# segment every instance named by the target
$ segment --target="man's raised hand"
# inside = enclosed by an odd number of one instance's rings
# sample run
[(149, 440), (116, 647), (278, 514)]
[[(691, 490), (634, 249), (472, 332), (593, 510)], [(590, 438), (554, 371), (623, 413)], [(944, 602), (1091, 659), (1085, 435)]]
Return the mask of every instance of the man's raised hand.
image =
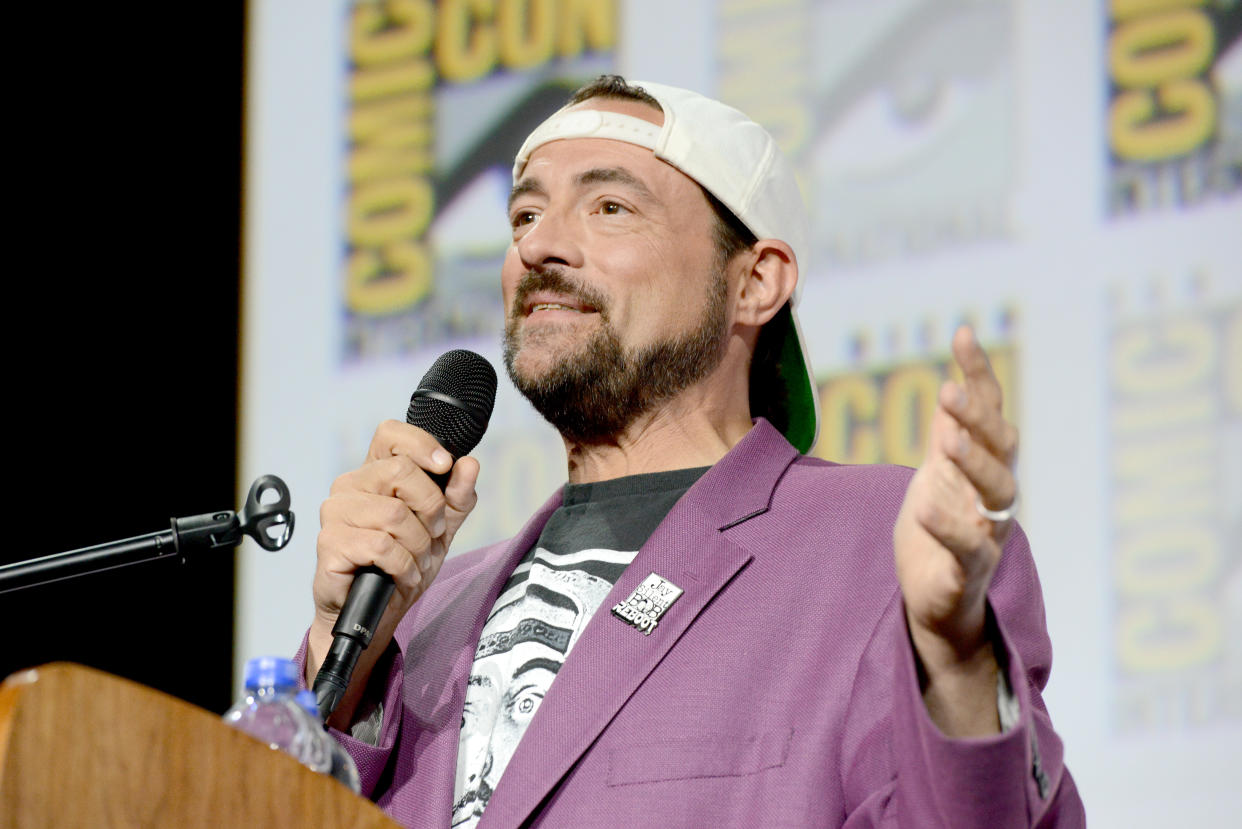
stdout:
[[(425, 430), (392, 419), (377, 427), (363, 465), (337, 478), (320, 510), (321, 529), (317, 541), (317, 566), (312, 589), (316, 613), (309, 633), (306, 674), (309, 686), (332, 645), (332, 630), (358, 569), (373, 564), (394, 578), (395, 591), (367, 650), (360, 657), (349, 692), (338, 707), (332, 721), (347, 723), (373, 666), (388, 644), (399, 621), (435, 578), (455, 534), (477, 502), (475, 487), (480, 467), (474, 458), (463, 457), (454, 464), (451, 457)], [(447, 472), (453, 470), (444, 491), (428, 475)]]
[(923, 463), (911, 481), (894, 529), (895, 562), (912, 640), (923, 670), (924, 698), (933, 719), (945, 733), (962, 736), (996, 731), (996, 662), (986, 630), (986, 592), (998, 564), (1010, 521), (988, 519), (980, 509), (1001, 513), (1013, 504), (1018, 490), (1013, 470), (1017, 451), (1017, 429), (1002, 416), (1002, 391), (986, 356), (969, 327), (957, 330), (952, 342), (953, 356), (962, 370), (963, 382), (945, 382), (930, 426), (927, 450)]

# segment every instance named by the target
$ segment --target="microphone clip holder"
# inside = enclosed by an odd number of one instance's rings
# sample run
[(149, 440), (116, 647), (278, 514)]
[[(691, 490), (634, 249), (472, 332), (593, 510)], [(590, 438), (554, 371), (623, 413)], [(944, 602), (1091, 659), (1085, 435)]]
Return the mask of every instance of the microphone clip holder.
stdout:
[[(184, 518), (173, 518), (171, 522), (178, 552), (234, 546), (241, 542), (241, 535), (250, 535), (264, 550), (275, 551), (285, 547), (291, 537), (294, 524), (294, 514), (289, 510), (290, 498), (288, 488), (281, 479), (273, 475), (264, 475), (257, 479), (252, 485), (240, 514), (229, 511), (203, 514)], [(277, 499), (270, 503), (262, 503), (269, 492), (277, 492)]]

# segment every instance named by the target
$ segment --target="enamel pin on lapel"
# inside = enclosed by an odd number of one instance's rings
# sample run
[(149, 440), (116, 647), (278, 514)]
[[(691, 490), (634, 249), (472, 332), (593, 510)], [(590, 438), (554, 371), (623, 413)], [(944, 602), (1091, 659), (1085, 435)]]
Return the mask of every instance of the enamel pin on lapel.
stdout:
[(660, 617), (685, 591), (653, 572), (639, 585), (627, 599), (613, 607), (611, 611), (614, 615), (641, 631), (645, 635), (650, 635), (657, 625)]

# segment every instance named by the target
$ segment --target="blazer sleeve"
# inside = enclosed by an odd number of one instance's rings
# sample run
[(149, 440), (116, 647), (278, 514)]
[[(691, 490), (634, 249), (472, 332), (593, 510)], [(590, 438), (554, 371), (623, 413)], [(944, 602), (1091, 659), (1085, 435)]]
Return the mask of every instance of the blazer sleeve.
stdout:
[(1011, 827), (1085, 827), (1085, 813), (1074, 782), (1064, 763), (1064, 749), (1040, 695), (1049, 678), (1051, 651), (1039, 582), (1026, 537), (1016, 525), (989, 591), (989, 614), (999, 661), (1020, 709), (1017, 721), (1007, 732), (985, 738), (947, 738), (930, 719), (922, 698), (899, 590), (888, 603), (858, 667), (842, 749), (843, 781), (849, 807), (845, 827), (936, 827), (1001, 829)]
[[(399, 648), (390, 643), (389, 648), (377, 663), (370, 679), (367, 690), (360, 705), (360, 709), (375, 708), (378, 704), (381, 718), (378, 739), (374, 745), (356, 738), (349, 733), (329, 727), (328, 731), (343, 745), (354, 761), (359, 773), (362, 795), (373, 799), (373, 793), (395, 751), (400, 731), (402, 714), (401, 691), (404, 666), (404, 656)], [(307, 636), (305, 636), (293, 660), (299, 669), (299, 683), (304, 682), (307, 653)]]

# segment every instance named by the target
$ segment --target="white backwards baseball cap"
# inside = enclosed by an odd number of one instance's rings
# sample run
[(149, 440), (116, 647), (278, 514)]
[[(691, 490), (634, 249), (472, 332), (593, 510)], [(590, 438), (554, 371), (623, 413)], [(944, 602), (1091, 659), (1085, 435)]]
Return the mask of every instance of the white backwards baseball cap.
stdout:
[[(600, 110), (561, 108), (529, 135), (518, 152), (513, 169), (513, 181), (517, 183), (533, 150), (551, 141), (578, 138), (606, 138), (645, 147), (701, 185), (730, 210), (757, 238), (779, 239), (791, 247), (802, 273), (809, 263), (809, 225), (807, 212), (792, 168), (766, 130), (738, 110), (694, 92), (661, 84), (635, 81), (629, 84), (640, 88), (658, 101), (665, 117), (662, 126), (632, 116)], [(783, 435), (802, 453), (809, 451), (817, 438), (820, 420), (817, 388), (795, 309), (803, 286), (800, 278), (789, 302), (765, 327), (781, 326), (779, 365), (788, 396), (785, 402), (788, 419)]]

